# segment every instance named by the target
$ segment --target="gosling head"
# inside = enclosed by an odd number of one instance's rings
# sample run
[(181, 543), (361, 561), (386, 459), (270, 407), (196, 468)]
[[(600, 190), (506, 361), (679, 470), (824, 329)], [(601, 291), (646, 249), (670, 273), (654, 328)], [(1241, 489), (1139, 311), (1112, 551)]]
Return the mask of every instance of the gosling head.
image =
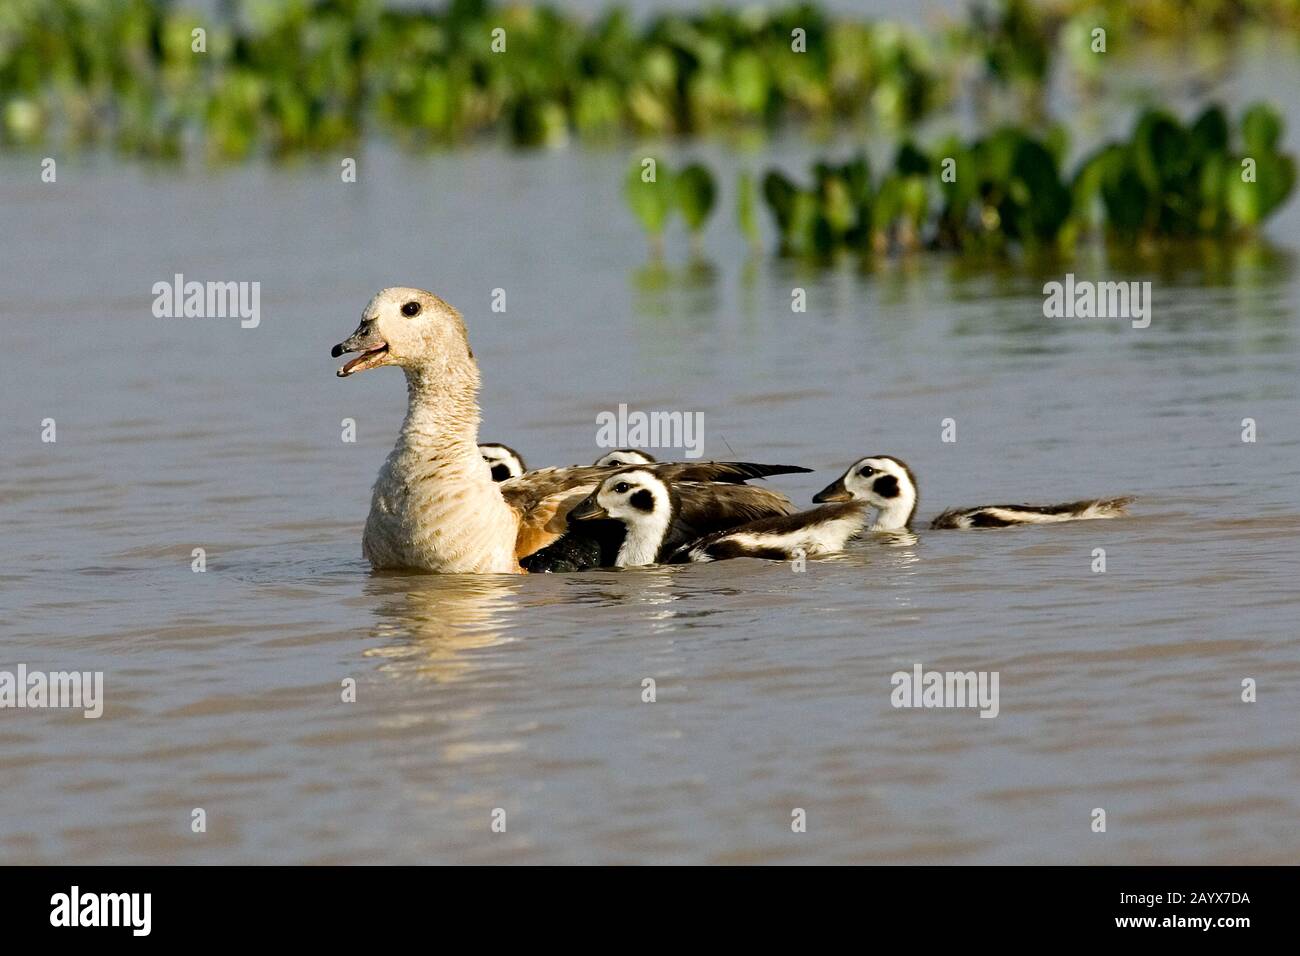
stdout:
[(813, 501), (819, 503), (856, 500), (867, 502), (879, 510), (872, 530), (902, 530), (909, 526), (916, 510), (919, 494), (915, 477), (905, 462), (891, 456), (878, 455), (863, 458), (854, 463), (841, 477), (814, 496)]
[(479, 452), (490, 468), (493, 481), (499, 482), (522, 475), (527, 469), (525, 464), (518, 452), (507, 446), (497, 443), (478, 444)]
[(570, 524), (603, 519), (619, 522), (624, 526), (625, 536), (618, 553), (616, 564), (620, 568), (656, 564), (672, 523), (675, 506), (672, 491), (663, 480), (648, 470), (634, 467), (616, 473), (603, 480), (596, 490), (567, 514)]
[(647, 470), (633, 467), (618, 472), (604, 479), (592, 494), (568, 512), (568, 519), (575, 521), (612, 518), (628, 525), (671, 512), (672, 500), (667, 484), (655, 474)]
[(342, 377), (385, 365), (397, 365), (407, 371), (426, 370), (436, 376), (475, 367), (463, 320), (457, 310), (432, 293), (414, 288), (394, 287), (385, 289), (374, 296), (363, 312), (361, 323), (352, 335), (333, 347), (331, 354), (336, 358), (346, 353), (360, 353), (337, 370), (337, 376)]
[(599, 458), (592, 464), (596, 467), (627, 466), (651, 464), (657, 461), (656, 457), (637, 449), (618, 449)]

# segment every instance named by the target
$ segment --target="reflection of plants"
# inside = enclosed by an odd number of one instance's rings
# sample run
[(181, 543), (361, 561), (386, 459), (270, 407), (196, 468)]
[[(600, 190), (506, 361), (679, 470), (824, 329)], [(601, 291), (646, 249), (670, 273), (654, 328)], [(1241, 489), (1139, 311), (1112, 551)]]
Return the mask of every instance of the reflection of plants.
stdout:
[(816, 163), (810, 185), (798, 185), (778, 170), (767, 173), (762, 191), (777, 228), (780, 251), (792, 255), (823, 259), (843, 249), (862, 252), (929, 247), (977, 251), (1032, 250), (1070, 245), (1087, 232), (1100, 229), (1117, 238), (1165, 238), (1232, 234), (1253, 230), (1284, 203), (1296, 184), (1295, 158), (1280, 152), (1281, 120), (1273, 109), (1257, 104), (1246, 111), (1239, 125), (1241, 148), (1234, 150), (1228, 122), (1221, 108), (1211, 107), (1188, 127), (1160, 109), (1144, 112), (1129, 140), (1104, 146), (1082, 162), (1072, 178), (1062, 173), (1063, 139), (1058, 131), (1043, 140), (1011, 127), (964, 144), (955, 139), (940, 143), (927, 154), (908, 142), (899, 147), (893, 163), (874, 181), (863, 157), (840, 164)]

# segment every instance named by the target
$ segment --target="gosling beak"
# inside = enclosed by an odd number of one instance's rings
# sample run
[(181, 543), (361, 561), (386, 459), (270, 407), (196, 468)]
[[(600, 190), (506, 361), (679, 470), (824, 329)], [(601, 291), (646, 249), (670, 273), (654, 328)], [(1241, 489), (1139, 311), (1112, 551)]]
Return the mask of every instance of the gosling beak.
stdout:
[(338, 377), (346, 377), (354, 373), (387, 364), (388, 344), (380, 335), (376, 325), (363, 321), (356, 331), (349, 337), (332, 348), (331, 355), (336, 358), (348, 353), (362, 353), (346, 363), (335, 372)]
[(852, 496), (845, 486), (843, 476), (816, 494), (811, 500), (815, 503), (826, 503), (852, 500)]
[(567, 513), (566, 520), (571, 521), (589, 520), (608, 517), (608, 512), (597, 503), (593, 494), (582, 501)]

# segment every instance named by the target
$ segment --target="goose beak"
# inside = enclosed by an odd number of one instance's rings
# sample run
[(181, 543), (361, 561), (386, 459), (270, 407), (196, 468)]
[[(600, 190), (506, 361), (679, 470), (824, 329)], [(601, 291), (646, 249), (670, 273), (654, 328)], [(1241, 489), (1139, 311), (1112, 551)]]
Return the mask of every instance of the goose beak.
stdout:
[(567, 513), (566, 520), (571, 521), (589, 520), (608, 517), (608, 512), (596, 502), (594, 494), (582, 501)]
[(826, 503), (852, 500), (852, 496), (845, 486), (843, 476), (816, 494), (811, 500), (815, 503)]
[(331, 355), (336, 358), (348, 353), (362, 353), (350, 360), (336, 371), (337, 377), (347, 377), (353, 373), (388, 364), (388, 343), (380, 336), (377, 326), (363, 321), (356, 331), (349, 337), (332, 348)]

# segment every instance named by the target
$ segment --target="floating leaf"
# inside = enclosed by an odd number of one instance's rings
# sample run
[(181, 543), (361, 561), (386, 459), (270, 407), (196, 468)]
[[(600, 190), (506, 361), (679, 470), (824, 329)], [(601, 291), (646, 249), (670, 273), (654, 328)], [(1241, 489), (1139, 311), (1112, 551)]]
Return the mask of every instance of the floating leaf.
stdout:
[(662, 162), (655, 161), (655, 178), (647, 182), (643, 160), (638, 159), (631, 166), (625, 180), (624, 189), (625, 199), (644, 230), (651, 238), (657, 252), (663, 230), (675, 206), (673, 175)]
[(1241, 120), (1241, 127), (1244, 145), (1248, 155), (1254, 155), (1274, 152), (1280, 140), (1282, 127), (1281, 117), (1276, 110), (1264, 103), (1256, 103), (1247, 109)]
[(792, 181), (781, 172), (774, 170), (768, 172), (763, 180), (763, 195), (776, 223), (777, 229), (783, 243), (788, 242), (791, 237), (795, 216), (795, 203), (799, 190)]
[(1230, 165), (1227, 170), (1226, 195), (1226, 205), (1229, 213), (1238, 224), (1248, 227), (1256, 227), (1281, 206), (1290, 195), (1296, 180), (1296, 164), (1293, 157), (1268, 154), (1256, 158), (1255, 182), (1247, 182), (1242, 179), (1240, 164)]
[(713, 208), (716, 196), (716, 190), (713, 176), (706, 167), (697, 162), (686, 167), (676, 176), (675, 193), (678, 205), (688, 228), (691, 232), (696, 233), (703, 229)]

